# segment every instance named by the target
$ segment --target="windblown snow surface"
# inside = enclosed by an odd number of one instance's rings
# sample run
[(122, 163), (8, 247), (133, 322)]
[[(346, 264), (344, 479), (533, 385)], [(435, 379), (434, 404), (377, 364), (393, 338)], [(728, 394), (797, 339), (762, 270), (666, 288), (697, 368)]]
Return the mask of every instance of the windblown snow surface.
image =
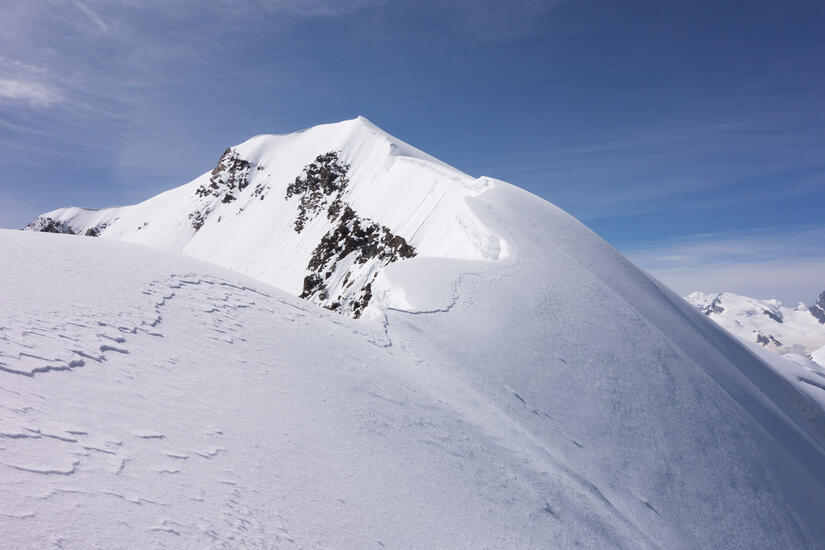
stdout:
[[(98, 238), (0, 230), (0, 534), (5, 548), (822, 548), (825, 540), (825, 417), (825, 375), (810, 375), (811, 393), (803, 392), (776, 367), (639, 269), (573, 218), (545, 201), (501, 181), (465, 176), (357, 120), (289, 136), (260, 136), (260, 159), (240, 145), (221, 165), (262, 173), (275, 162), (261, 158), (319, 131), (327, 136), (307, 143), (271, 185), (271, 198), (250, 200), (241, 215), (235, 212), (258, 184), (250, 176), (218, 176), (235, 198), (209, 203), (205, 223), (196, 231), (187, 215), (205, 203), (185, 203), (208, 178), (120, 211), (74, 211), (74, 215), (101, 218), (67, 222), (68, 209), (40, 220), (43, 229), (84, 233), (108, 219)], [(372, 299), (360, 320), (317, 295), (299, 298), (308, 263), (323, 236), (354, 225), (332, 206), (339, 188), (327, 177), (330, 195), (300, 233), (295, 230), (297, 199), (281, 194), (313, 160), (331, 151), (347, 166), (351, 184), (340, 198), (396, 251), (402, 238), (415, 252), (387, 262), (369, 239), (357, 241), (363, 264), (341, 251), (324, 269), (376, 284)], [(323, 282), (335, 293), (349, 288), (332, 275)], [(364, 177), (371, 158), (382, 169)], [(326, 133), (344, 136), (331, 144)]]

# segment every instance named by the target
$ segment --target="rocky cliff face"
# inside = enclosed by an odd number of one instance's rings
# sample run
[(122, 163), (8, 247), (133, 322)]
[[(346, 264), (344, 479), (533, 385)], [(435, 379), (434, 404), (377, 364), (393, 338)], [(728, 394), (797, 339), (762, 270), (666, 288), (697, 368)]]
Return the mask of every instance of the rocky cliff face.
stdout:
[(38, 216), (27, 225), (24, 230), (52, 233), (76, 234), (68, 222), (56, 220), (48, 216)]
[(809, 308), (809, 310), (813, 316), (817, 319), (820, 324), (825, 324), (825, 290), (819, 296), (817, 302)]
[(327, 209), (327, 218), (332, 222), (340, 212), (343, 202), (343, 195), (349, 183), (347, 173), (350, 167), (341, 163), (336, 152), (328, 152), (317, 157), (314, 162), (307, 165), (299, 176), (287, 187), (286, 194), (287, 200), (295, 196), (299, 197), (298, 212), (294, 225), (295, 231), (301, 234), (307, 222), (312, 220), (322, 210)]
[(312, 253), (300, 296), (333, 310), (358, 318), (370, 302), (372, 295), (372, 283), (384, 267), (400, 259), (415, 257), (416, 251), (403, 237), (393, 234), (389, 228), (358, 215), (344, 199), (349, 181), (347, 174), (350, 167), (341, 163), (336, 152), (328, 152), (319, 156), (287, 187), (285, 200), (297, 198), (298, 202), (294, 228), (300, 234), (307, 223), (323, 212), (333, 227), (322, 238)]
[(347, 205), (337, 221), (337, 225), (326, 234), (314, 251), (307, 268), (309, 273), (304, 280), (304, 287), (300, 297), (315, 301), (327, 308), (349, 314), (358, 319), (372, 297), (372, 284), (381, 269), (398, 260), (415, 257), (416, 251), (404, 238), (394, 234), (386, 227), (359, 216)]
[(222, 154), (217, 165), (211, 173), (208, 185), (203, 185), (197, 189), (196, 194), (202, 197), (210, 195), (219, 198), (225, 203), (236, 200), (232, 193), (236, 190), (241, 191), (247, 187), (249, 183), (248, 177), (251, 163), (241, 158), (239, 154), (234, 148), (230, 147)]
[(236, 200), (236, 193), (244, 190), (249, 184), (249, 173), (252, 163), (242, 158), (234, 148), (230, 147), (221, 156), (217, 165), (212, 171), (208, 182), (201, 185), (195, 192), (196, 196), (202, 199), (202, 207), (188, 215), (193, 229), (199, 230), (217, 203), (230, 203)]

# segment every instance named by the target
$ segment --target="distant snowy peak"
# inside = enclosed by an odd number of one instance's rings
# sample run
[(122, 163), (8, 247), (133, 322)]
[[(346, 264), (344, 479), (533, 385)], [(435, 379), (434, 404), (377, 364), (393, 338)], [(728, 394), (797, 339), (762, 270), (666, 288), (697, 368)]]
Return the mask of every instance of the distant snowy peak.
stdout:
[(725, 314), (727, 307), (733, 307), (741, 311), (743, 304), (747, 309), (749, 315), (764, 315), (776, 322), (782, 324), (784, 319), (782, 303), (775, 300), (758, 300), (729, 293), (707, 294), (695, 291), (686, 298), (708, 316)]
[(495, 186), (494, 180), (469, 176), (385, 133), (362, 117), (340, 123), (323, 125), (287, 135), (261, 135), (226, 149), (213, 169), (189, 183), (132, 206), (96, 210), (64, 208), (41, 215), (25, 228), (31, 230), (94, 236), (123, 240), (172, 250), (250, 275), (326, 307), (357, 318), (373, 303), (373, 283), (380, 284), (382, 300), (391, 300), (393, 284), (385, 270), (393, 263), (418, 256), (495, 261), (507, 256), (507, 243), (479, 221), (467, 200)]
[(687, 301), (730, 332), (744, 340), (758, 344), (779, 354), (796, 353), (810, 358), (819, 349), (825, 346), (825, 291), (820, 295), (816, 303), (809, 307), (801, 303), (794, 308), (785, 307), (779, 300), (759, 300), (730, 293), (710, 294), (695, 292), (686, 297)]

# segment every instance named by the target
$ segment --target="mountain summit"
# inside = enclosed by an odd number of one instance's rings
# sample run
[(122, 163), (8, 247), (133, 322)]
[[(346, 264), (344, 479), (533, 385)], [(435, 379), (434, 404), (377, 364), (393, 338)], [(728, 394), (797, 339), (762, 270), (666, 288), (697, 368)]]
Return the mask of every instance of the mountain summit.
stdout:
[(815, 363), (796, 364), (742, 342), (636, 266), (577, 220), (544, 200), (502, 181), (468, 176), (390, 136), (361, 118), (281, 136), (262, 135), (226, 150), (211, 170), (191, 182), (133, 206), (100, 210), (65, 208), (39, 216), (28, 229), (90, 236), (0, 231), (5, 270), (0, 270), (3, 306), (0, 310), (0, 501), (6, 546), (260, 548), (819, 548), (825, 538), (825, 374)]
[(506, 243), (480, 223), (465, 200), (495, 185), (489, 178), (473, 178), (390, 136), (363, 117), (317, 127), (287, 135), (260, 135), (224, 151), (213, 170), (182, 186), (132, 206), (101, 209), (63, 208), (38, 216), (25, 229), (110, 238), (168, 249), (238, 271), (347, 315), (359, 317), (389, 283), (381, 276), (386, 265), (414, 256), (469, 259), (497, 260), (506, 255)]

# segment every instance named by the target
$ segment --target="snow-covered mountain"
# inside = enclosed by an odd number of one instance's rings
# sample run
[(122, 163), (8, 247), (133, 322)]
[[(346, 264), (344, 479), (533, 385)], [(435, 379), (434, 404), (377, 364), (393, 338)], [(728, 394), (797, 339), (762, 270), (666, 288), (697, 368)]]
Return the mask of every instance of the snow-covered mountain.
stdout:
[(744, 344), (637, 267), (574, 218), (540, 198), (501, 181), (464, 175), (358, 119), (286, 136), (260, 136), (225, 152), (215, 171), (138, 205), (106, 210), (61, 209), (37, 218), (31, 229), (97, 235), (102, 238), (0, 230), (0, 485), (0, 532), (6, 547), (392, 548), (821, 548), (825, 533), (825, 375), (814, 363), (795, 363)]
[(358, 318), (368, 305), (389, 296), (403, 300), (403, 294), (386, 292), (391, 283), (380, 275), (388, 264), (413, 256), (497, 261), (506, 255), (506, 243), (477, 220), (466, 200), (495, 185), (489, 178), (471, 178), (384, 132), (362, 117), (340, 123), (323, 125), (289, 135), (261, 135), (224, 151), (215, 168), (189, 183), (133, 206), (101, 209), (63, 208), (39, 216), (26, 229), (97, 236), (159, 247), (226, 267)]
[(785, 307), (778, 299), (760, 300), (725, 292), (713, 294), (695, 292), (686, 297), (687, 301), (728, 331), (746, 341), (760, 345), (781, 355), (794, 354), (813, 359), (825, 368), (825, 292), (820, 294), (817, 301), (810, 307), (801, 302), (795, 308)]

